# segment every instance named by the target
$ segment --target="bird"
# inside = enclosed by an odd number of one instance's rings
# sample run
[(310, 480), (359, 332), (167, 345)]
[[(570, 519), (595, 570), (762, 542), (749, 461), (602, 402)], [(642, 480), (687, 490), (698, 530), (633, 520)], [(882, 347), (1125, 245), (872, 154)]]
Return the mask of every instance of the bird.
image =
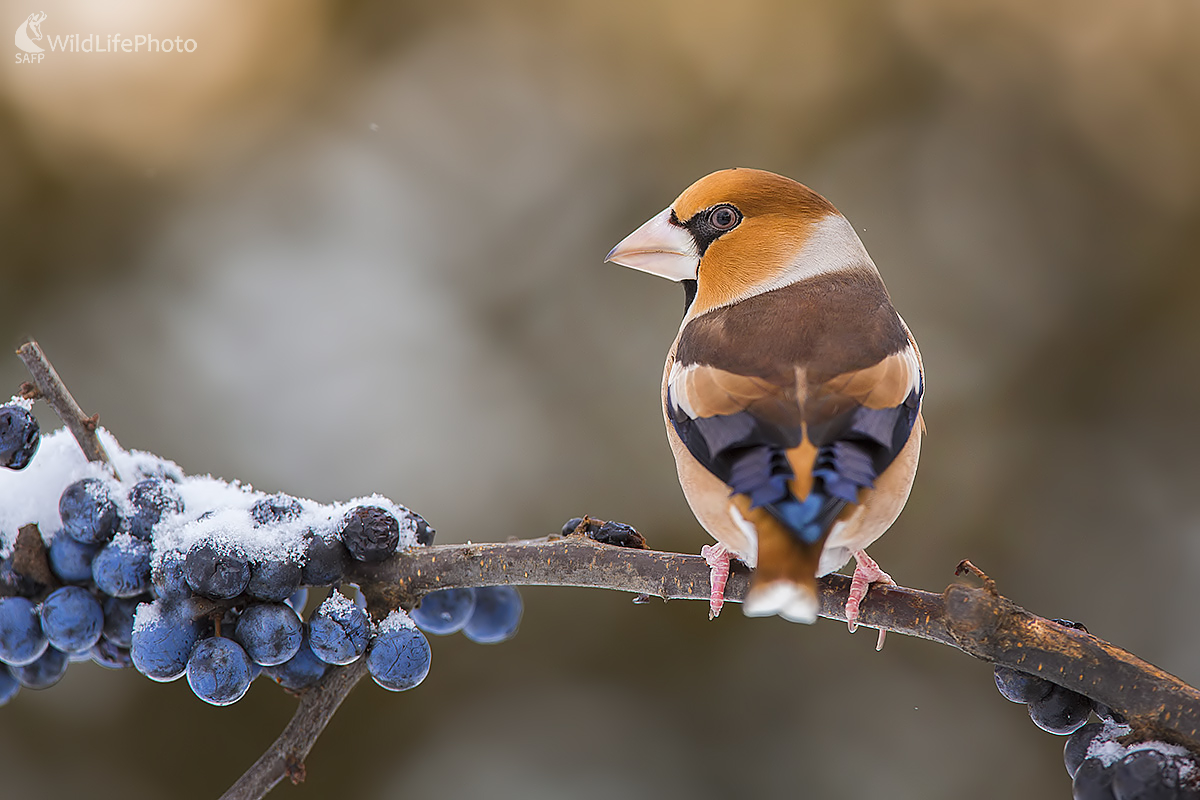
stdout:
[(809, 624), (818, 616), (817, 578), (840, 569), (854, 556), (856, 565), (844, 613), (852, 633), (857, 627), (862, 602), (873, 583), (895, 584), (865, 550), (893, 524), (907, 501), (916, 471), (924, 425), (921, 408), (926, 380), (917, 343), (894, 306), (875, 265), (851, 224), (828, 200), (805, 185), (781, 175), (757, 169), (735, 168), (714, 172), (693, 183), (668, 206), (619, 242), (604, 260), (682, 283), (686, 310), (664, 366), (661, 394), (664, 421), (683, 493), (698, 522), (717, 542), (701, 549), (710, 569), (710, 619), (720, 614), (732, 556), (755, 570), (742, 606), (746, 616), (778, 616)]

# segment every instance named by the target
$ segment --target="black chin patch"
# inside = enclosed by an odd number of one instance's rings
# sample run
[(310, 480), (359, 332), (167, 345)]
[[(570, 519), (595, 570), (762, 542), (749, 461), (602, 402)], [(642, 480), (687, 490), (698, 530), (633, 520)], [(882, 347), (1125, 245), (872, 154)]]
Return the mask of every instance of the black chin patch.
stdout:
[(688, 312), (696, 297), (698, 289), (698, 281), (694, 279), (690, 280), (684, 279), (681, 283), (684, 289), (685, 295), (684, 315)]

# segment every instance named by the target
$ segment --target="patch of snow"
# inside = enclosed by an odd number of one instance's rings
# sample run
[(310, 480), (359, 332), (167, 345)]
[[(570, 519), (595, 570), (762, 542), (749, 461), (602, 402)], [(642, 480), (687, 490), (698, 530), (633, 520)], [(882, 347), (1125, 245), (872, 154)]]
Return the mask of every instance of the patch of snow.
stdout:
[(135, 483), (151, 476), (174, 481), (185, 506), (181, 514), (166, 514), (153, 529), (153, 574), (160, 575), (164, 560), (185, 552), (199, 540), (240, 545), (253, 561), (274, 557), (303, 558), (307, 538), (313, 534), (333, 538), (346, 512), (358, 505), (373, 505), (385, 509), (399, 520), (399, 549), (417, 546), (418, 518), (405, 507), (377, 494), (326, 505), (309, 499), (296, 498), (301, 510), (296, 519), (260, 526), (252, 518), (251, 509), (256, 502), (270, 496), (238, 481), (226, 481), (210, 475), (188, 476), (176, 463), (147, 452), (124, 450), (112, 435), (102, 428), (97, 432), (122, 480), (118, 482), (104, 465), (87, 461), (70, 433), (64, 428), (43, 436), (38, 453), (25, 471), (0, 470), (0, 556), (9, 554), (21, 526), (36, 522), (47, 544), (62, 527), (57, 505), (63, 490), (79, 479), (92, 477), (103, 481), (126, 519), (132, 514), (127, 496)]

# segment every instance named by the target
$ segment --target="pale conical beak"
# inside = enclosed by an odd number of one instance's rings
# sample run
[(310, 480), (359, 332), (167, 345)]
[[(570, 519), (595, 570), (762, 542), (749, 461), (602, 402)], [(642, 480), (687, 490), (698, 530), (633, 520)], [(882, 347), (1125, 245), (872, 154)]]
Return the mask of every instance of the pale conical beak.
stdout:
[(694, 238), (686, 228), (671, 222), (672, 209), (668, 207), (630, 234), (611, 250), (605, 260), (676, 281), (696, 280), (700, 258)]

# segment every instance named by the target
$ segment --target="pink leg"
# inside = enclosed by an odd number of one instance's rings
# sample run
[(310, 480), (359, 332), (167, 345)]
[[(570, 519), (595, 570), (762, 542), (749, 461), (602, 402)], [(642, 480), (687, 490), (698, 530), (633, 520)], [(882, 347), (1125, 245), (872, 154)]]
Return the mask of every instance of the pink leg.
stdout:
[[(870, 585), (874, 583), (883, 583), (889, 585), (895, 585), (893, 579), (885, 572), (879, 566), (864, 550), (853, 551), (857, 563), (845, 608), (848, 626), (851, 633), (855, 632), (861, 603), (869, 590)], [(880, 628), (876, 650), (881, 650), (883, 646), (886, 630)]]
[(722, 544), (706, 545), (702, 547), (701, 554), (705, 559), (710, 568), (710, 620), (720, 615), (724, 602), (724, 591), (730, 571), (730, 564), (731, 552)]

